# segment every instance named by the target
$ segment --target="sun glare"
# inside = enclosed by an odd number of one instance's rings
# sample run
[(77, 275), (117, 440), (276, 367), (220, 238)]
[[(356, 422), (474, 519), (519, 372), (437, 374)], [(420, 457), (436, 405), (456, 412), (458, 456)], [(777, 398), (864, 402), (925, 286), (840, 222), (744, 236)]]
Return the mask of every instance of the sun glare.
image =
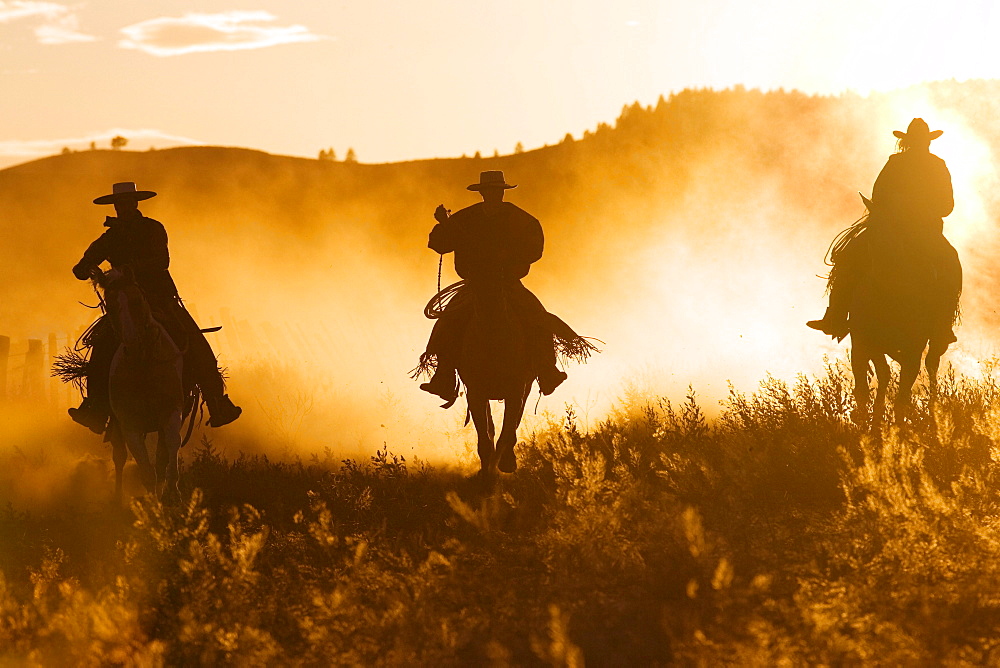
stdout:
[(946, 161), (952, 176), (956, 204), (954, 212), (945, 222), (945, 233), (956, 247), (960, 250), (969, 248), (981, 240), (982, 235), (989, 233), (993, 228), (988, 215), (983, 186), (993, 172), (989, 149), (982, 138), (954, 114), (940, 114), (938, 127), (945, 128), (945, 132), (935, 143), (932, 150)]

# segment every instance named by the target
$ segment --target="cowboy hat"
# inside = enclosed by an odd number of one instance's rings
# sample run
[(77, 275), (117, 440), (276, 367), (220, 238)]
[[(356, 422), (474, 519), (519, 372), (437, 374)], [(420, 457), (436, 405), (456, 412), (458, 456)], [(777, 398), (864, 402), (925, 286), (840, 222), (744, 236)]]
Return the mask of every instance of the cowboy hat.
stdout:
[(927, 123), (921, 118), (913, 118), (909, 124), (906, 132), (900, 131), (893, 131), (893, 135), (900, 139), (912, 139), (917, 140), (922, 139), (933, 140), (939, 137), (943, 134), (943, 130), (930, 131)]
[(475, 184), (470, 185), (466, 188), (471, 191), (479, 191), (485, 188), (490, 188), (499, 187), (505, 189), (517, 188), (517, 185), (511, 185), (506, 183), (503, 172), (499, 170), (481, 171), (480, 178), (480, 182)]
[(137, 190), (134, 182), (121, 182), (113, 184), (113, 190), (111, 194), (102, 196), (92, 200), (96, 204), (113, 204), (117, 201), (126, 200), (141, 201), (157, 196), (154, 191)]

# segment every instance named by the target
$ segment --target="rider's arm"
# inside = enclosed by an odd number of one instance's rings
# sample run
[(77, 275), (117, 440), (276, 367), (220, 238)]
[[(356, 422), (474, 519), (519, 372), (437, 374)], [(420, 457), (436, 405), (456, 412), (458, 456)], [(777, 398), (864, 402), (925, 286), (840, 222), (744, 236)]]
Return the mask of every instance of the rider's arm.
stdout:
[(876, 179), (872, 189), (872, 195), (871, 200), (877, 205), (886, 205), (888, 191), (892, 190), (894, 186), (891, 182), (894, 181), (894, 169), (891, 155), (890, 159), (883, 168)]
[(932, 184), (932, 189), (933, 197), (931, 205), (933, 206), (935, 216), (945, 217), (952, 213), (954, 206), (954, 199), (952, 182), (949, 170), (943, 160), (942, 161)]
[(512, 213), (511, 218), (514, 225), (516, 243), (512, 244), (512, 254), (509, 258), (516, 264), (529, 265), (539, 260), (542, 256), (544, 248), (544, 235), (539, 221), (529, 214), (511, 204)]
[(152, 273), (169, 269), (168, 237), (165, 228), (159, 222), (150, 220), (150, 226), (148, 230), (148, 238), (139, 251), (133, 261), (133, 269), (140, 273)]
[(107, 249), (108, 245), (107, 232), (92, 243), (85, 252), (82, 259), (73, 267), (73, 274), (80, 280), (87, 280), (91, 275), (92, 270), (97, 267), (107, 259)]
[(530, 264), (535, 262), (541, 258), (544, 250), (544, 237), (542, 228), (539, 221), (532, 217), (525, 230), (525, 244), (524, 249), (525, 255), (524, 260)]
[(429, 237), (428, 247), (440, 254), (444, 254), (455, 250), (458, 240), (460, 222), (463, 217), (460, 211), (443, 220), (438, 217), (439, 222), (432, 228)]
[(439, 223), (434, 226), (429, 236), (428, 247), (440, 254), (444, 254), (455, 250), (455, 238), (453, 226), (448, 223)]

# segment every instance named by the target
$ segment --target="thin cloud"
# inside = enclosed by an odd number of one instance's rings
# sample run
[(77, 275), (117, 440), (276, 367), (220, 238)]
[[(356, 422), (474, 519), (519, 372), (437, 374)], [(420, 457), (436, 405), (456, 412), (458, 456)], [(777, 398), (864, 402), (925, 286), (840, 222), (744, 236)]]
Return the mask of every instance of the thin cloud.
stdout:
[(215, 14), (189, 13), (180, 18), (164, 17), (144, 21), (121, 29), (126, 38), (118, 43), (122, 48), (135, 49), (160, 57), (180, 55), (198, 52), (226, 51), (263, 48), (283, 44), (319, 41), (327, 37), (314, 34), (302, 25), (282, 26), (267, 25), (277, 20), (275, 16), (266, 11), (241, 11), (237, 10)]
[(55, 3), (28, 0), (7, 2), (0, 0), (0, 23), (8, 23), (20, 19), (31, 17), (42, 17), (50, 19), (56, 18), (69, 12), (68, 7)]
[(41, 19), (45, 22), (36, 27), (34, 31), (39, 43), (49, 45), (95, 41), (96, 37), (80, 32), (78, 18), (68, 6), (55, 3), (31, 0), (15, 0), (11, 2), (0, 1), (0, 24), (26, 19)]
[(59, 44), (96, 41), (96, 37), (79, 32), (78, 18), (74, 15), (67, 15), (52, 22), (41, 25), (34, 30), (40, 44)]
[(137, 129), (113, 128), (108, 130), (94, 133), (86, 136), (56, 139), (20, 140), (0, 140), (0, 168), (60, 153), (65, 148), (78, 151), (87, 150), (92, 142), (100, 149), (110, 149), (110, 139), (119, 135), (128, 139), (127, 150), (146, 150), (153, 147), (162, 148), (189, 145), (202, 145), (204, 142), (182, 136), (172, 135), (156, 129)]

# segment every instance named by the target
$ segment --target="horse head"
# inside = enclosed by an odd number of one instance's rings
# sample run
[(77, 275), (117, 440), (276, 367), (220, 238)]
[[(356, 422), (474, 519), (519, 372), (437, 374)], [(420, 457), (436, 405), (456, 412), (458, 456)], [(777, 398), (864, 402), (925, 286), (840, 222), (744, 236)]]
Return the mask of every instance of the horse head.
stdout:
[(125, 348), (127, 354), (146, 349), (153, 340), (159, 335), (161, 328), (153, 317), (151, 309), (131, 270), (127, 268), (121, 270), (113, 268), (105, 272), (95, 271), (94, 281), (104, 292), (104, 304), (112, 325)]

